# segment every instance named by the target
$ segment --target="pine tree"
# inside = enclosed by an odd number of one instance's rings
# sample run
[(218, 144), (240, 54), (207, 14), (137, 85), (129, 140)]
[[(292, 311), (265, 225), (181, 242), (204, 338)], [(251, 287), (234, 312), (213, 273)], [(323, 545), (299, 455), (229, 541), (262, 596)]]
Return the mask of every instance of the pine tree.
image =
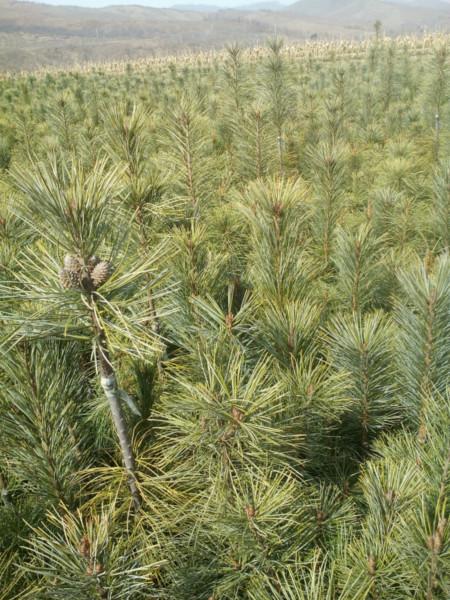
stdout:
[(448, 380), (450, 366), (448, 349), (449, 341), (449, 262), (448, 255), (444, 254), (431, 267), (420, 263), (408, 271), (403, 271), (399, 276), (401, 294), (398, 298), (395, 313), (395, 318), (399, 326), (397, 367), (398, 371), (398, 394), (400, 399), (409, 409), (408, 414), (426, 428), (424, 417), (426, 409), (426, 399), (433, 390), (444, 393)]
[(278, 149), (279, 169), (280, 174), (284, 175), (284, 158), (286, 141), (285, 136), (285, 126), (293, 111), (294, 101), (292, 91), (289, 85), (289, 77), (287, 61), (283, 58), (283, 41), (277, 37), (268, 41), (269, 56), (265, 65), (265, 70), (262, 82), (262, 91), (270, 108), (271, 120), (276, 132)]
[[(90, 340), (93, 345), (101, 386), (110, 405), (111, 414), (120, 443), (123, 458), (130, 480), (130, 487), (135, 505), (139, 505), (139, 495), (136, 484), (136, 467), (129, 432), (125, 421), (112, 353), (127, 340), (129, 354), (137, 357), (157, 347), (142, 324), (152, 316), (143, 302), (146, 295), (142, 279), (149, 272), (152, 258), (141, 258), (120, 256), (125, 241), (122, 237), (116, 238), (114, 245), (110, 245), (112, 226), (111, 201), (118, 186), (117, 172), (107, 173), (105, 163), (100, 163), (90, 172), (77, 163), (58, 164), (53, 159), (48, 165), (38, 164), (26, 175), (16, 171), (15, 178), (17, 188), (28, 201), (20, 203), (19, 215), (49, 247), (38, 263), (33, 249), (24, 251), (23, 264), (27, 267), (15, 273), (13, 281), (7, 282), (8, 296), (20, 303), (6, 318), (13, 323), (25, 323), (13, 333), (16, 339), (57, 338)], [(76, 275), (72, 289), (65, 290), (60, 284), (56, 258), (49, 253), (62, 246), (68, 253), (64, 264), (79, 262), (80, 268)], [(122, 260), (121, 269), (113, 278), (102, 276), (96, 286), (94, 274), (90, 269), (90, 260), (103, 251), (108, 251), (112, 262)]]
[(314, 212), (311, 222), (311, 228), (314, 241), (317, 248), (317, 258), (322, 264), (324, 270), (328, 269), (332, 258), (335, 230), (344, 208), (346, 193), (345, 183), (346, 175), (345, 150), (341, 145), (332, 145), (323, 143), (310, 152), (309, 160), (313, 181), (313, 186), (315, 197)]
[(442, 251), (448, 253), (450, 240), (450, 164), (443, 164), (436, 172), (434, 181), (433, 200), (431, 213), (432, 235), (436, 245), (435, 247), (438, 252)]
[(392, 400), (392, 376), (390, 372), (392, 357), (389, 343), (392, 335), (392, 325), (380, 312), (363, 316), (357, 314), (347, 317), (343, 315), (335, 318), (332, 322), (330, 332), (330, 346), (331, 360), (334, 367), (347, 373), (351, 387), (350, 396), (354, 404), (348, 418), (348, 426), (359, 438), (359, 446), (362, 452), (368, 452), (372, 435), (396, 422), (399, 417), (399, 408)]

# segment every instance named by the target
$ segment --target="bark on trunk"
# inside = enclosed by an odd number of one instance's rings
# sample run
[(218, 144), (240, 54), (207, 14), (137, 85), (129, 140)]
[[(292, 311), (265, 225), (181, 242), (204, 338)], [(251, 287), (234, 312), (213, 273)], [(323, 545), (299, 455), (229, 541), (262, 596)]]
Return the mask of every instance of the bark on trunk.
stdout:
[(136, 481), (136, 467), (133, 452), (120, 402), (120, 398), (116, 379), (114, 371), (107, 375), (101, 375), (101, 384), (108, 401), (121, 448), (124, 465), (128, 473), (128, 481), (135, 508), (139, 508), (140, 504), (140, 497)]
[(137, 484), (135, 460), (127, 427), (120, 400), (120, 394), (114, 369), (110, 360), (106, 337), (101, 325), (96, 317), (95, 311), (93, 311), (93, 322), (95, 331), (97, 336), (98, 350), (98, 358), (100, 369), (100, 382), (109, 404), (114, 424), (119, 440), (124, 465), (128, 474), (128, 482), (134, 505), (137, 510), (140, 506), (141, 500)]

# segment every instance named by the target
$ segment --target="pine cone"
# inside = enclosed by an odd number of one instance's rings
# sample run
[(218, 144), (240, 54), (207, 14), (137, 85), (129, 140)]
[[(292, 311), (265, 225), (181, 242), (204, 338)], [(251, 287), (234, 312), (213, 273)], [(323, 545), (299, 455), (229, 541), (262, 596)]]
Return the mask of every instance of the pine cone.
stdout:
[(91, 278), (95, 288), (97, 288), (104, 284), (109, 278), (113, 272), (112, 266), (109, 262), (105, 261), (100, 261), (94, 268), (91, 274)]
[(62, 287), (66, 289), (76, 289), (80, 287), (80, 280), (78, 272), (70, 271), (65, 268), (60, 270), (59, 276)]
[(88, 259), (87, 264), (88, 271), (91, 275), (96, 266), (101, 262), (100, 258), (95, 255), (93, 255)]
[(64, 269), (75, 273), (79, 273), (81, 270), (82, 264), (80, 258), (77, 257), (69, 254), (64, 257)]

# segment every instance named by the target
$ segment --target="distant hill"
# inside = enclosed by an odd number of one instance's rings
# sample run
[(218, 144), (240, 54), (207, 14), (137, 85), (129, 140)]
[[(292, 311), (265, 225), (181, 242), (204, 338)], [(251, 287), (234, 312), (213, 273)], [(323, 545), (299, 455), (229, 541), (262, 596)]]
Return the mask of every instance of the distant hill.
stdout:
[(255, 3), (245, 3), (238, 9), (222, 9), (206, 4), (202, 6), (177, 5), (171, 8), (155, 8), (129, 4), (94, 8), (70, 6), (58, 6), (13, 0), (0, 0), (0, 69), (31, 69), (44, 65), (67, 65), (87, 61), (109, 61), (137, 58), (152, 55), (222, 47), (226, 44), (235, 41), (245, 45), (257, 44), (275, 33), (289, 40), (298, 41), (313, 38), (331, 39), (348, 37), (361, 38), (373, 34), (373, 23), (378, 19), (382, 21), (384, 30), (390, 34), (414, 32), (421, 28), (450, 30), (450, 4), (434, 0), (300, 0), (287, 7), (274, 0), (261, 0)]
[(339, 10), (339, 4), (348, 5), (349, 8), (354, 1), (343, 0), (341, 4), (335, 0), (300, 0), (288, 6), (286, 10), (292, 13), (305, 16), (314, 17), (324, 17), (328, 14), (330, 16), (338, 10)]
[(275, 1), (269, 1), (264, 1), (248, 4), (243, 5), (236, 8), (239, 10), (266, 10), (275, 11), (282, 10), (285, 6), (279, 2)]
[(394, 0), (398, 4), (404, 4), (412, 6), (417, 6), (426, 8), (430, 8), (444, 10), (447, 8), (450, 3), (450, 0)]
[(207, 13), (210, 12), (216, 12), (222, 9), (218, 6), (203, 4), (191, 4), (193, 5), (185, 4), (173, 4), (170, 8), (175, 10), (199, 12)]
[(450, 23), (450, 5), (440, 1), (428, 0), (427, 4), (423, 1), (419, 4), (408, 2), (404, 0), (397, 1), (373, 0), (300, 0), (286, 8), (286, 11), (299, 17), (315, 18), (341, 24), (351, 25), (372, 23), (379, 19), (390, 30), (409, 30), (415, 27), (433, 27)]

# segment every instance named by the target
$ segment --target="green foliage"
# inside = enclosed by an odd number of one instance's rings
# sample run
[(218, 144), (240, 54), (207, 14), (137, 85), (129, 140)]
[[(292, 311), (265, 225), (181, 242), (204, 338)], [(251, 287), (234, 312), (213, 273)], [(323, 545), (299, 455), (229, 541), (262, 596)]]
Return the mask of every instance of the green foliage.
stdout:
[(392, 335), (392, 325), (381, 313), (374, 313), (362, 317), (355, 314), (350, 317), (344, 316), (335, 317), (330, 326), (330, 342), (331, 360), (334, 367), (347, 373), (350, 386), (350, 396), (355, 406), (350, 414), (351, 420), (357, 422), (353, 425), (360, 432), (362, 449), (367, 451), (373, 434), (393, 424), (399, 417), (399, 409), (395, 405), (392, 398), (390, 366), (392, 361), (390, 342)]
[(434, 191), (433, 204), (431, 212), (431, 221), (433, 240), (436, 244), (436, 248), (438, 252), (444, 251), (448, 253), (450, 243), (450, 164), (443, 164), (436, 174), (434, 184)]
[(354, 312), (358, 313), (377, 303), (377, 290), (381, 276), (381, 253), (383, 246), (383, 240), (375, 237), (370, 227), (363, 225), (353, 234), (339, 229), (336, 236), (336, 250), (334, 258), (337, 282), (337, 292), (342, 301), (347, 303), (349, 308)]
[(210, 143), (206, 134), (206, 125), (198, 102), (187, 96), (183, 96), (178, 104), (169, 112), (163, 138), (161, 142), (166, 152), (166, 164), (174, 179), (173, 191), (184, 205), (184, 217), (198, 219), (203, 206), (210, 200), (212, 191), (212, 182), (215, 178), (210, 162), (209, 149)]
[(252, 52), (234, 45), (224, 53), (85, 70), (3, 78), (0, 82), (0, 363), (0, 599), (323, 600), (447, 600), (450, 593), (450, 418), (448, 388), (450, 378), (449, 201), (448, 39), (444, 36), (395, 41), (383, 39), (377, 23), (375, 39), (363, 44), (288, 47), (279, 38)]
[(308, 162), (312, 177), (312, 182), (315, 198), (311, 227), (314, 243), (317, 247), (316, 254), (318, 258), (322, 263), (324, 269), (328, 268), (333, 251), (335, 230), (343, 211), (346, 193), (345, 183), (346, 177), (345, 146), (323, 142), (316, 148), (311, 148)]
[(32, 495), (42, 503), (63, 501), (72, 505), (80, 487), (76, 480), (77, 472), (88, 465), (87, 442), (87, 431), (81, 427), (79, 407), (87, 390), (82, 374), (71, 367), (76, 354), (73, 348), (62, 348), (55, 344), (47, 346), (18, 347), (12, 356), (2, 358), (2, 395), (1, 399), (2, 425), (2, 453), (10, 471), (14, 474), (16, 487), (21, 487), (28, 496)]
[(401, 401), (410, 405), (410, 416), (422, 419), (423, 399), (433, 390), (443, 393), (448, 385), (450, 370), (450, 356), (448, 350), (450, 342), (449, 305), (450, 297), (449, 258), (447, 253), (438, 258), (432, 267), (421, 264), (410, 270), (399, 274), (401, 295), (397, 301), (395, 316), (400, 329), (398, 336), (398, 391)]
[(62, 507), (61, 514), (50, 513), (47, 526), (35, 530), (35, 535), (29, 542), (29, 548), (34, 560), (27, 565), (27, 570), (36, 575), (38, 579), (34, 597), (58, 599), (70, 597), (82, 600), (110, 598), (147, 598), (152, 597), (148, 589), (152, 587), (152, 577), (159, 567), (158, 563), (151, 561), (152, 549), (140, 547), (138, 542), (139, 526), (133, 535), (122, 535), (126, 520), (119, 509), (112, 504), (108, 508), (97, 513), (91, 510), (83, 514), (80, 510), (72, 514)]

